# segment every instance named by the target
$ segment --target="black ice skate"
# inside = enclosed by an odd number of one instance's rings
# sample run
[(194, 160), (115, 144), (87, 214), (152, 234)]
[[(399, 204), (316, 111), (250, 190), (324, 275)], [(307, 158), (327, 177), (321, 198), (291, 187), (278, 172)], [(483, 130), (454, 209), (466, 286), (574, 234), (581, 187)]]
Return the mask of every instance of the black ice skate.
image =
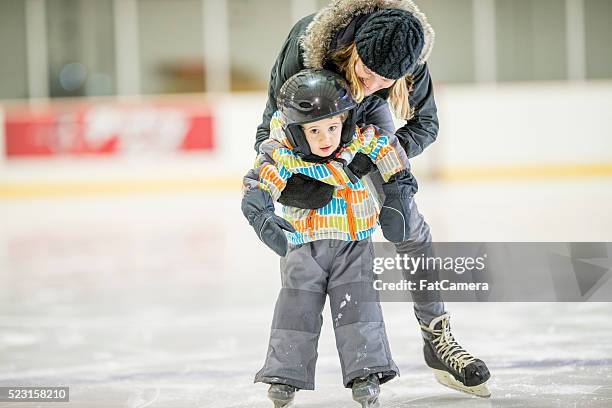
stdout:
[(459, 345), (450, 331), (449, 315), (445, 314), (432, 320), (429, 326), (421, 325), (424, 335), (424, 355), (427, 365), (433, 369), (437, 381), (443, 385), (464, 392), (486, 398), (492, 395), (485, 382), (490, 378), (489, 370), (484, 362), (474, 357)]
[(271, 385), (268, 391), (268, 397), (274, 404), (274, 408), (289, 408), (293, 406), (293, 400), (297, 389), (293, 386), (282, 384), (271, 384)]
[(367, 377), (355, 379), (352, 386), (352, 396), (355, 401), (361, 404), (361, 408), (376, 408), (380, 407), (378, 400), (379, 392), (380, 394), (378, 375), (372, 374)]

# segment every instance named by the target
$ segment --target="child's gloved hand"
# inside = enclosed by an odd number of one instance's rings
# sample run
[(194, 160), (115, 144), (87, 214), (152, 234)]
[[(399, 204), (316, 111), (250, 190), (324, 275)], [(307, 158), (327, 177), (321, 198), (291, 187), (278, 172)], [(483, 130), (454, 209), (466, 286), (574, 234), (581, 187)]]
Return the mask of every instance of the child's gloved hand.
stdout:
[(408, 238), (410, 230), (409, 226), (410, 218), (410, 205), (413, 196), (416, 192), (418, 188), (416, 181), (409, 171), (404, 170), (393, 177), (389, 182), (383, 183), (382, 187), (385, 195), (385, 199), (379, 217), (379, 219), (384, 237), (391, 242), (396, 243), (403, 242)]
[(268, 192), (260, 189), (251, 189), (243, 196), (241, 208), (244, 215), (254, 229), (260, 239), (270, 248), (280, 256), (285, 256), (288, 249), (287, 239), (284, 231), (295, 232), (293, 226), (287, 221), (274, 213), (274, 206), (272, 198)]
[(371, 161), (369, 157), (362, 153), (357, 153), (353, 159), (348, 165), (348, 167), (353, 174), (359, 178), (361, 178), (366, 175), (372, 170), (374, 165), (372, 161)]

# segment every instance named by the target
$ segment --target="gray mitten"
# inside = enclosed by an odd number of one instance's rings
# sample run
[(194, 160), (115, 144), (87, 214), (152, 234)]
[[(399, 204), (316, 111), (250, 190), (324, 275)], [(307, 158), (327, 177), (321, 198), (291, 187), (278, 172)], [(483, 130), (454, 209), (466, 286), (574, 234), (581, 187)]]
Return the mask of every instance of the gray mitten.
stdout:
[(284, 231), (295, 232), (295, 230), (289, 222), (274, 213), (274, 206), (272, 198), (268, 192), (260, 189), (251, 189), (243, 196), (241, 208), (244, 215), (254, 229), (260, 239), (270, 248), (280, 256), (285, 256), (288, 249), (287, 239)]
[(403, 242), (408, 238), (410, 231), (409, 225), (410, 219), (410, 205), (413, 196), (416, 192), (418, 188), (417, 182), (409, 171), (405, 170), (395, 175), (391, 180), (382, 185), (385, 196), (385, 199), (379, 217), (383, 235), (388, 241), (395, 243)]

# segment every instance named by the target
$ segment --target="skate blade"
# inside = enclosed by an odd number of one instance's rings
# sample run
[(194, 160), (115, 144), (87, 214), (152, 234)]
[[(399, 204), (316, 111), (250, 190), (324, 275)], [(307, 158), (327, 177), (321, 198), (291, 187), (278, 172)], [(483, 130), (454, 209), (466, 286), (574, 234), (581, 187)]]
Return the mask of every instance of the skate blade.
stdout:
[(380, 408), (380, 404), (378, 400), (378, 398), (373, 398), (375, 399), (361, 400), (356, 402), (360, 403), (362, 408)]
[(291, 408), (295, 406), (293, 400), (286, 402), (288, 401), (285, 401), (273, 400), (274, 408)]
[(466, 386), (457, 380), (449, 373), (445, 371), (433, 369), (436, 380), (441, 384), (452, 389), (463, 392), (480, 397), (484, 398), (488, 398), (492, 395), (486, 384), (486, 382), (482, 384), (475, 386)]
[(275, 398), (272, 396), (268, 395), (268, 398), (273, 402), (274, 406), (274, 408), (290, 408), (294, 407), (294, 400), (293, 398), (289, 399), (281, 398)]

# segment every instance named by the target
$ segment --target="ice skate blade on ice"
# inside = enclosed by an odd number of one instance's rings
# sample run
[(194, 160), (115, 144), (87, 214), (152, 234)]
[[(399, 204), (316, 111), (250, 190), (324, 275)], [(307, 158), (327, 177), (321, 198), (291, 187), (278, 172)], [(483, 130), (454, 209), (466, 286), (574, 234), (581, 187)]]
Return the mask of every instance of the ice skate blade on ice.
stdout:
[(268, 391), (268, 397), (273, 403), (275, 408), (290, 408), (294, 406), (293, 401), (295, 393), (295, 388), (287, 385), (281, 384), (272, 384)]
[(484, 398), (488, 398), (492, 395), (486, 384), (486, 382), (482, 384), (475, 386), (466, 386), (457, 380), (449, 373), (445, 371), (441, 370), (433, 369), (436, 380), (441, 384), (450, 388), (473, 395)]
[(295, 407), (293, 399), (289, 400), (285, 400), (275, 399), (270, 398), (274, 405), (274, 408), (291, 408)]
[(353, 400), (360, 404), (362, 408), (380, 408), (380, 404), (378, 399), (379, 391), (378, 389), (372, 390), (368, 389), (364, 389), (356, 395), (353, 392)]
[(359, 378), (354, 381), (352, 385), (352, 394), (353, 400), (360, 404), (362, 408), (379, 408), (380, 406), (378, 398), (380, 392), (378, 375), (372, 374), (365, 378)]
[(356, 402), (360, 403), (362, 408), (380, 408), (380, 404), (377, 397), (376, 397), (372, 399), (356, 400)]

